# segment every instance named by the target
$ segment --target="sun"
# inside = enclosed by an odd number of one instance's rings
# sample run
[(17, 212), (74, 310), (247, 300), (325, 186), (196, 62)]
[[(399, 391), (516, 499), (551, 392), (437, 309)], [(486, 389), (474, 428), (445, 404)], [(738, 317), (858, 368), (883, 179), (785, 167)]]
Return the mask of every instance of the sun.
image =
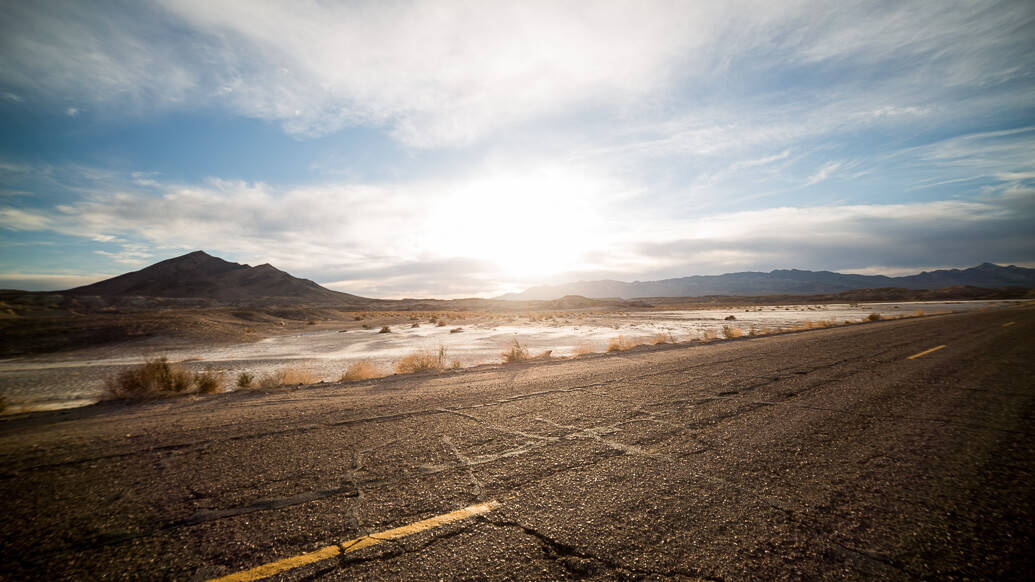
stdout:
[(596, 184), (573, 172), (554, 168), (527, 173), (501, 172), (477, 179), (445, 196), (446, 203), (433, 220), (441, 221), (426, 242), (432, 251), (441, 256), (466, 257), (487, 264), (502, 278), (532, 281), (585, 268), (588, 255), (601, 244), (604, 233), (595, 198)]

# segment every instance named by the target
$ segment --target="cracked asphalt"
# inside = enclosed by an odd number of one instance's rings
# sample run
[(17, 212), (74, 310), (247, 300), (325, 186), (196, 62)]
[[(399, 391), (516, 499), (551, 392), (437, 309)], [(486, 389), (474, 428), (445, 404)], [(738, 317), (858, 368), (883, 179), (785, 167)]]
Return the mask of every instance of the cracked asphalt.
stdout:
[[(0, 423), (0, 506), (2, 513), (0, 579), (210, 579), (493, 500), (502, 504), (495, 511), (278, 574), (282, 580), (479, 579), (697, 580), (852, 579), (1035, 579), (1035, 427), (1035, 310), (1029, 307), (884, 322), (693, 346), (672, 346), (558, 361), (482, 367), (457, 373), (406, 376), (294, 390), (250, 392), (133, 404), (107, 403), (82, 409), (5, 418)], [(907, 357), (942, 344), (946, 347), (910, 361)]]

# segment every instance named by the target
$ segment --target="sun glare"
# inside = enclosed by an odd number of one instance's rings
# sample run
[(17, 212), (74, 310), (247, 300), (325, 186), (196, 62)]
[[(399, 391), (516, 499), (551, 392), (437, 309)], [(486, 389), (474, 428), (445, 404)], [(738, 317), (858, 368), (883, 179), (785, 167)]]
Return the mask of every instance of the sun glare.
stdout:
[(471, 258), (493, 266), (501, 276), (514, 279), (538, 278), (584, 268), (587, 254), (600, 244), (603, 231), (594, 203), (599, 196), (599, 185), (570, 171), (551, 169), (524, 174), (497, 173), (475, 181), (448, 196), (447, 201), (434, 216), (427, 242), (430, 251), (442, 256)]

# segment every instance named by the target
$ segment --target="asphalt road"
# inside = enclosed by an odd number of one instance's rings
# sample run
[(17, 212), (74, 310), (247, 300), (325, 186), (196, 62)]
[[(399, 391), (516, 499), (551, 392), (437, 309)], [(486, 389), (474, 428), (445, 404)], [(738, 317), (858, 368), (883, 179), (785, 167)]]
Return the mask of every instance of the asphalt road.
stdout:
[[(696, 346), (585, 357), (576, 360), (490, 367), (450, 374), (405, 377), (290, 391), (242, 393), (129, 405), (119, 403), (0, 420), (0, 506), (3, 516), (0, 574), (3, 579), (210, 579), (315, 551), (325, 558), (284, 571), (276, 579), (968, 579), (1035, 579), (1035, 409), (1035, 310), (1029, 307), (876, 323)], [(450, 512), (484, 503), (481, 514), (459, 519)]]

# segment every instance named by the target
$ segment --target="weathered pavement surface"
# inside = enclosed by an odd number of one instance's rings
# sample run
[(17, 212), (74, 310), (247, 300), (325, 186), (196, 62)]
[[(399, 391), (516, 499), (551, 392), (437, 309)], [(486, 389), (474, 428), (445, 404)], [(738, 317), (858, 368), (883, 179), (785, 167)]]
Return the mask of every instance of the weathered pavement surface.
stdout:
[[(479, 369), (453, 374), (402, 377), (293, 391), (223, 395), (131, 405), (112, 404), (0, 421), (0, 508), (3, 514), (1, 579), (205, 579), (232, 573), (495, 499), (501, 506), (483, 515), (281, 573), (276, 579), (898, 579), (1032, 579), (1035, 575), (1035, 425), (1035, 308), (1012, 309), (885, 322), (705, 345)], [(914, 359), (909, 356), (940, 345), (945, 347)]]

